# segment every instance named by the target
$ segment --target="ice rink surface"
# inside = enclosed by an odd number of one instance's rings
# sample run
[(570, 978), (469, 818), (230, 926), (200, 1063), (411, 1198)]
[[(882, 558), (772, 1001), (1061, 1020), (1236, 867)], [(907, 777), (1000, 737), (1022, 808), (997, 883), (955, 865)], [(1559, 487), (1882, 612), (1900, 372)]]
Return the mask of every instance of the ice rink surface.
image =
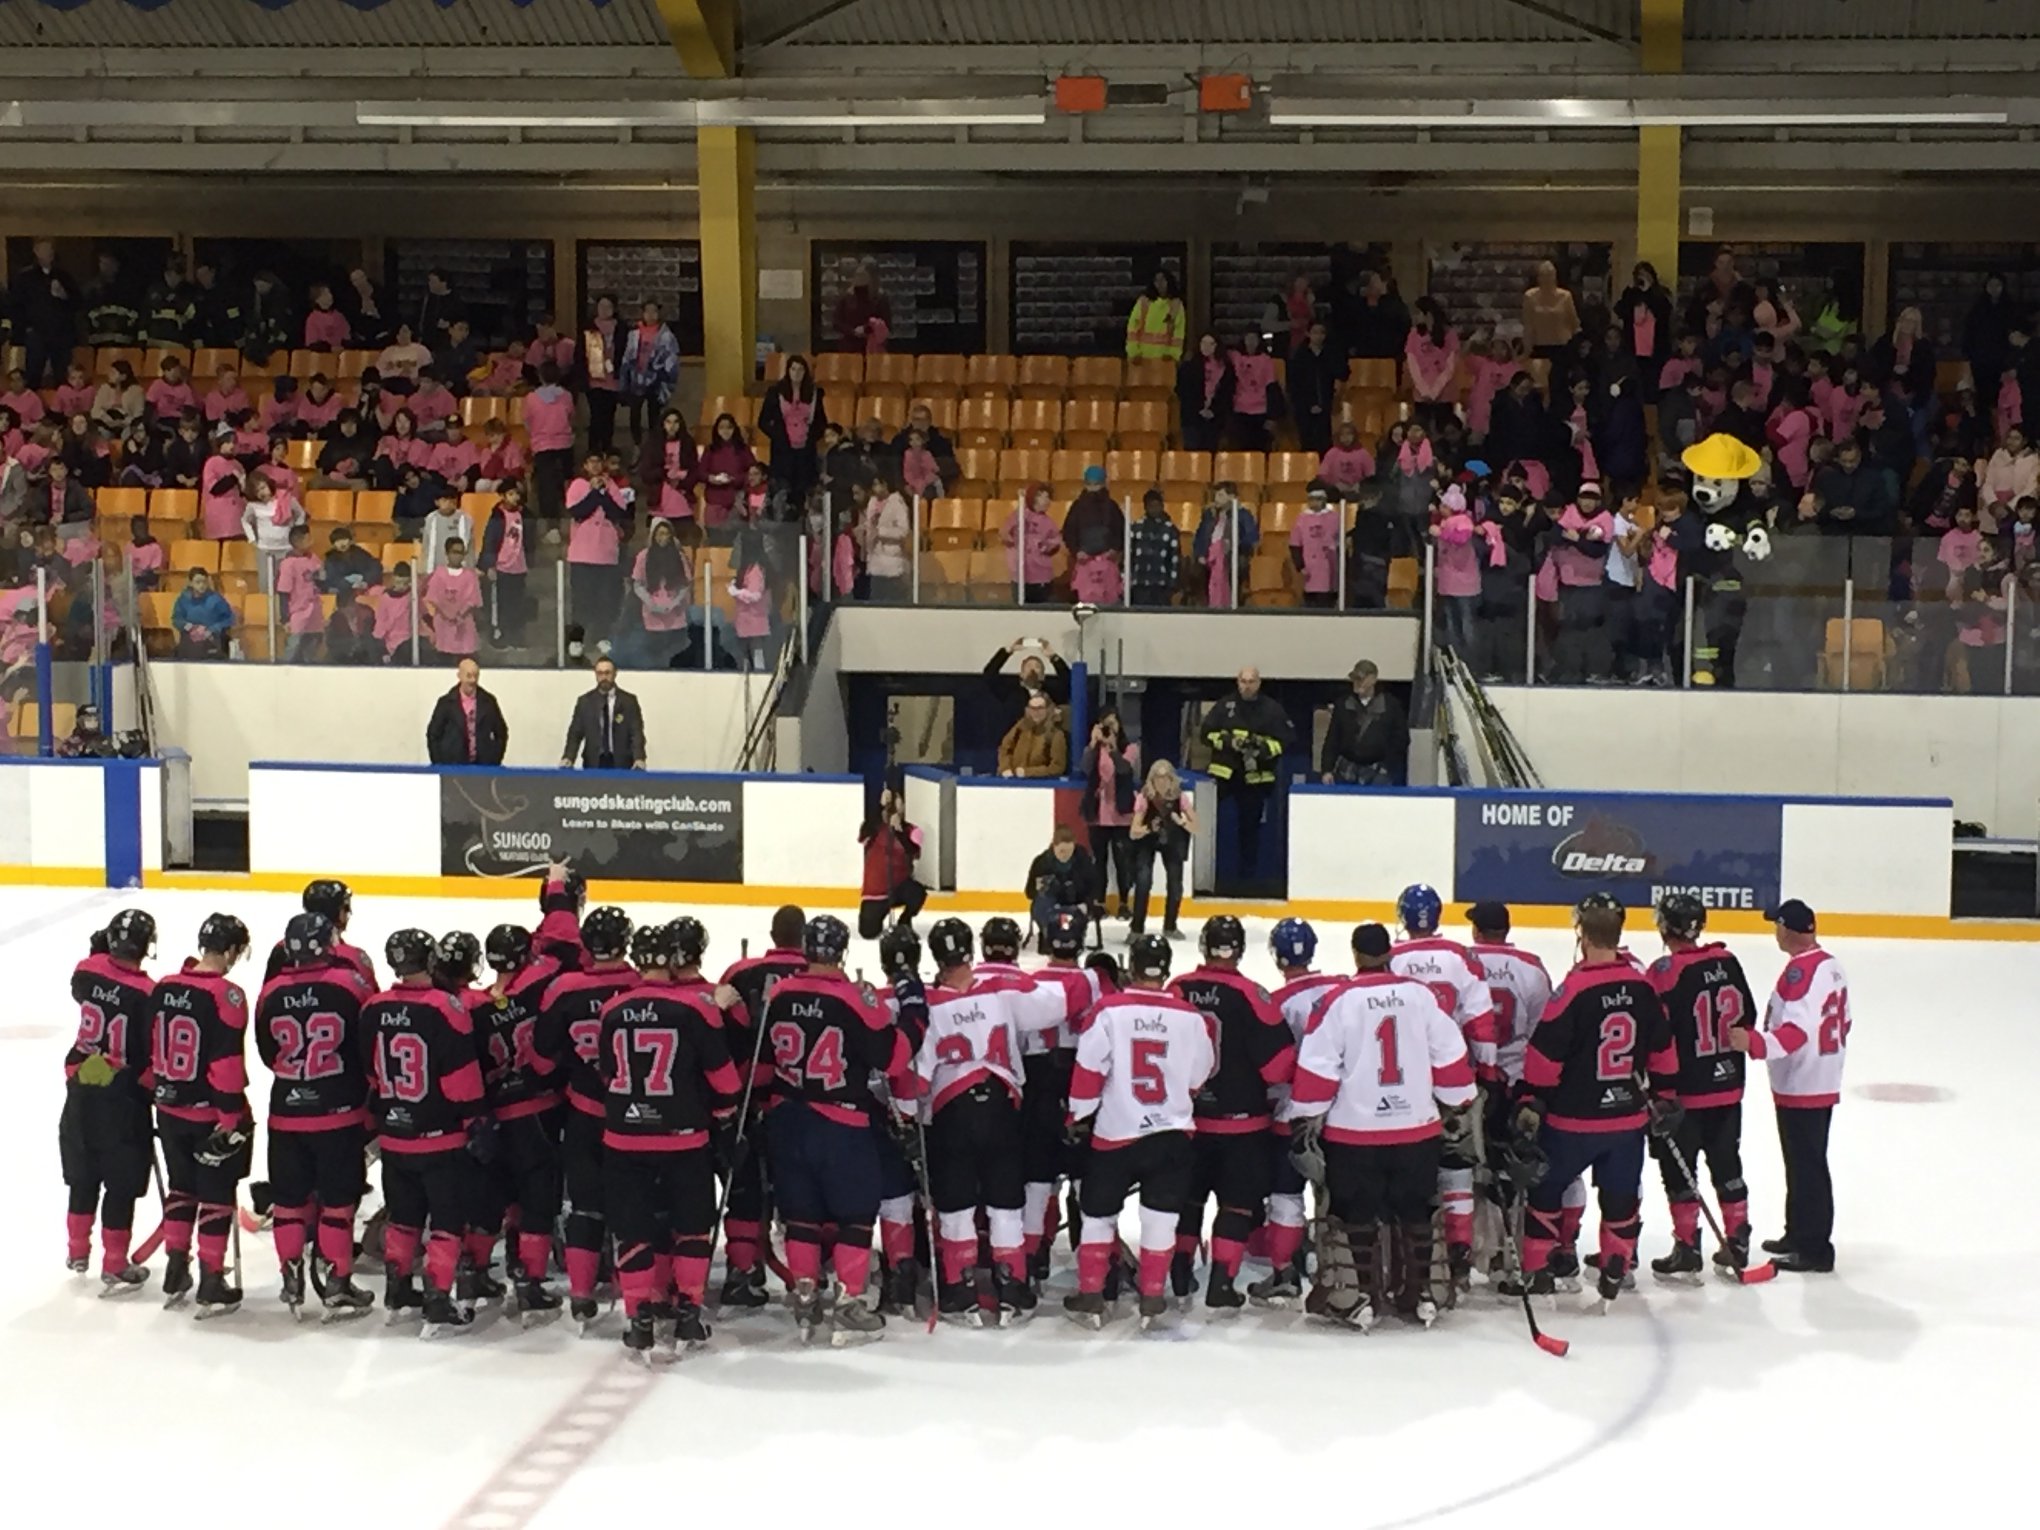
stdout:
[[(1428, 1334), (1390, 1321), (1367, 1338), (1256, 1311), (1143, 1336), (1127, 1321), (1088, 1335), (1059, 1316), (1073, 1276), (1065, 1249), (1039, 1316), (1019, 1331), (974, 1332), (893, 1322), (884, 1342), (857, 1351), (802, 1350), (780, 1308), (719, 1323), (711, 1349), (650, 1373), (623, 1360), (615, 1316), (590, 1340), (561, 1323), (526, 1332), (485, 1308), (472, 1333), (430, 1344), (374, 1315), (347, 1325), (295, 1324), (279, 1302), (268, 1236), (247, 1236), (243, 1310), (203, 1324), (161, 1309), (156, 1283), (117, 1301), (63, 1269), (63, 1195), (56, 1148), (62, 1057), (75, 1026), (66, 981), (91, 932), (122, 905), (149, 907), (162, 929), (154, 973), (175, 967), (215, 907), (247, 920), (258, 955), (235, 973), (249, 990), (296, 900), (280, 895), (0, 889), (0, 955), (16, 987), (0, 1025), (0, 1107), (13, 1205), (0, 1273), (0, 1434), (7, 1523), (31, 1530), (123, 1515), (159, 1529), (285, 1514), (370, 1519), (390, 1528), (584, 1526), (633, 1514), (687, 1526), (865, 1507), (893, 1523), (1308, 1522), (1364, 1527), (1618, 1521), (1916, 1526), (1987, 1506), (1998, 1524), (2026, 1522), (2026, 1438), (2040, 1388), (2040, 1225), (2030, 1212), (2040, 1126), (2031, 1091), (2040, 1080), (2040, 945), (1835, 940), (1851, 981), (1855, 1027), (1833, 1142), (1840, 1272), (1746, 1288), (1641, 1286), (1604, 1317), (1563, 1296), (1542, 1321), (1573, 1346), (1562, 1361), (1531, 1347), (1519, 1311), (1481, 1287)], [(530, 903), (361, 900), (349, 936), (377, 957), (390, 931), (536, 922)], [(1757, 1237), (1780, 1231), (1783, 1179), (1761, 1066), (1745, 1106), (1745, 1156)], [(709, 909), (711, 970), (764, 947), (769, 910)], [(1783, 965), (1768, 938), (1734, 939), (1760, 996)], [(1663, 1194), (1647, 1168), (1643, 1258), (1669, 1246)], [(1570, 934), (1527, 930), (1521, 940), (1562, 973)], [(1271, 981), (1264, 920), (1249, 922), (1252, 973)], [(1347, 929), (1321, 927), (1323, 966), (1342, 966)], [(137, 1211), (137, 1240), (159, 1220), (153, 1194)], [(876, 947), (861, 942), (850, 962), (877, 976)], [(249, 1047), (258, 1114), (269, 1084)], [(1655, 935), (1633, 927), (1632, 948), (1655, 955)]]

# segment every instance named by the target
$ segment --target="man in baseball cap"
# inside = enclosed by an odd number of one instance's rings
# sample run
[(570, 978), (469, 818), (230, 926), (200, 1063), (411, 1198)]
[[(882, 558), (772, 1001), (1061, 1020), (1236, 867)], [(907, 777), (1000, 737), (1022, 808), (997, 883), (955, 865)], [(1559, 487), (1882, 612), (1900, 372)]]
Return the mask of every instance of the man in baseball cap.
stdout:
[(1788, 899), (1764, 911), (1764, 917), (1775, 926), (1780, 936), (1779, 942), (1780, 948), (1790, 951), (1798, 948), (1797, 943), (1789, 944), (1781, 937), (1786, 933), (1802, 936), (1814, 935), (1817, 925), (1815, 913), (1807, 903), (1798, 899)]

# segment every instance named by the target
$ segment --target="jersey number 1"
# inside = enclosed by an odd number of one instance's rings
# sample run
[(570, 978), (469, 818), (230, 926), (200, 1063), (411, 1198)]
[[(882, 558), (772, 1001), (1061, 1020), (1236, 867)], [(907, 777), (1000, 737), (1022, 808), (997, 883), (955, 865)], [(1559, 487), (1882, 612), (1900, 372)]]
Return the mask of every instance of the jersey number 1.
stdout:
[(1378, 1076), (1379, 1085), (1383, 1088), (1402, 1085), (1403, 1075), (1399, 1059), (1399, 1034), (1395, 1016), (1391, 1015), (1383, 1018), (1377, 1025), (1375, 1037), (1381, 1060)]

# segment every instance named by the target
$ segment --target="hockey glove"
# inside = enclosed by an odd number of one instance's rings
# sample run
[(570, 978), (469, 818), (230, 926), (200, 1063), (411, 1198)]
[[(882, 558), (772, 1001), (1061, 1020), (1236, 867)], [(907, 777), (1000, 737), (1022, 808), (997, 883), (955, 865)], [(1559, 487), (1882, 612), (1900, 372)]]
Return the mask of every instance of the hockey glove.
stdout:
[(1319, 1186), (1325, 1181), (1326, 1168), (1322, 1145), (1324, 1116), (1299, 1116), (1290, 1123), (1290, 1161), (1305, 1181)]
[(1066, 1124), (1064, 1134), (1065, 1141), (1070, 1147), (1081, 1151), (1090, 1148), (1095, 1124), (1095, 1116), (1089, 1115), (1080, 1118), (1071, 1118)]
[(1512, 1138), (1505, 1147), (1502, 1165), (1504, 1172), (1518, 1195), (1524, 1195), (1538, 1186), (1545, 1177), (1549, 1165), (1546, 1155), (1533, 1139)]
[(713, 1116), (709, 1129), (712, 1154), (721, 1176), (727, 1181), (732, 1175), (744, 1143), (737, 1133), (737, 1123), (735, 1111)]
[(246, 1125), (223, 1127), (215, 1130), (193, 1155), (197, 1162), (211, 1168), (223, 1167), (237, 1158), (250, 1141), (252, 1133)]
[(1648, 1105), (1648, 1128), (1651, 1135), (1661, 1140), (1670, 1138), (1676, 1134), (1685, 1117), (1685, 1108), (1675, 1097), (1652, 1097)]
[(1474, 1127), (1474, 1105), (1459, 1107), (1441, 1106), (1442, 1148), (1441, 1163), (1444, 1168), (1463, 1169), (1476, 1167), (1479, 1162)]
[(1534, 1144), (1540, 1132), (1544, 1118), (1544, 1109), (1541, 1103), (1532, 1097), (1525, 1097), (1517, 1103), (1511, 1121), (1514, 1136), (1520, 1142)]
[(498, 1126), (492, 1115), (482, 1114), (471, 1119), (468, 1124), (467, 1151), (478, 1162), (486, 1165), (495, 1161), (498, 1149)]

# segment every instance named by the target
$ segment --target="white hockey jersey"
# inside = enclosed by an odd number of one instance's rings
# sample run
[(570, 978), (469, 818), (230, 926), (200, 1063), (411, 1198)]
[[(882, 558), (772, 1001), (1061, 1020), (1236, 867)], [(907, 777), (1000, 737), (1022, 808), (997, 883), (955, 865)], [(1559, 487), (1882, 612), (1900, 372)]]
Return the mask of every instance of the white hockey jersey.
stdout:
[(1818, 1108), (1838, 1104), (1851, 1022), (1846, 974), (1833, 956), (1816, 946), (1791, 958), (1769, 999), (1761, 1031), (1751, 1033), (1750, 1057), (1767, 1062), (1774, 1103), (1786, 1108)]
[(1381, 1146), (1420, 1141), (1442, 1134), (1439, 1101), (1459, 1107), (1473, 1101), (1475, 1088), (1466, 1042), (1457, 1025), (1423, 984), (1385, 972), (1367, 972), (1341, 985), (1312, 1015), (1300, 1048), (1291, 1105), (1293, 1116), (1326, 1115), (1325, 1140), (1348, 1145)]
[(1468, 952), (1488, 987), (1492, 1009), (1489, 1032), (1495, 1048), (1494, 1067), (1511, 1087), (1521, 1082), (1528, 1040), (1552, 995), (1553, 985), (1546, 967), (1536, 955), (1508, 944), (1475, 942)]
[(1406, 940), (1395, 946), (1389, 958), (1389, 972), (1421, 982), (1459, 1027), (1477, 1066), (1492, 1067), (1495, 1063), (1492, 1029), (1492, 999), (1487, 985), (1465, 947), (1437, 935)]
[(1062, 966), (1052, 963), (1031, 974), (1036, 985), (1047, 990), (1060, 990), (1064, 1006), (1064, 1022), (1048, 1038), (1056, 1050), (1073, 1048), (1086, 1016), (1103, 994), (1101, 981), (1095, 972), (1077, 965)]
[(1111, 1149), (1161, 1132), (1194, 1132), (1194, 1096), (1217, 1068), (1216, 1021), (1184, 1001), (1162, 991), (1137, 989), (1106, 997), (1095, 1006), (1078, 1042), (1070, 1093), (1070, 1116), (1077, 1121), (1095, 1114), (1093, 1145)]
[[(1332, 990), (1345, 981), (1343, 977), (1329, 973), (1309, 972), (1291, 978), (1271, 996), (1300, 1048), (1311, 1012)], [(1291, 1085), (1276, 1085), (1271, 1090), (1275, 1121), (1279, 1127), (1292, 1118), (1289, 1103)]]
[[(1038, 982), (1040, 974), (1030, 972), (1013, 963), (989, 961), (976, 965), (974, 976), (979, 983), (1002, 978), (1024, 992), (1041, 995), (1036, 1003), (1054, 1006), (1060, 1023), (1064, 998), (1059, 984), (1044, 989)], [(1045, 1054), (1066, 1043), (1060, 1040), (1055, 1029), (1025, 1028), (1022, 1040), (1023, 1055)]]
[(1034, 989), (1023, 990), (1003, 977), (976, 981), (964, 992), (937, 986), (926, 991), (930, 1022), (915, 1060), (915, 1070), (931, 1100), (929, 1115), (937, 1112), (955, 1096), (988, 1079), (997, 1080), (1018, 1104), (1024, 1084), (1020, 1058), (1024, 1037), (1060, 1023), (1060, 1011), (1040, 1004)]

